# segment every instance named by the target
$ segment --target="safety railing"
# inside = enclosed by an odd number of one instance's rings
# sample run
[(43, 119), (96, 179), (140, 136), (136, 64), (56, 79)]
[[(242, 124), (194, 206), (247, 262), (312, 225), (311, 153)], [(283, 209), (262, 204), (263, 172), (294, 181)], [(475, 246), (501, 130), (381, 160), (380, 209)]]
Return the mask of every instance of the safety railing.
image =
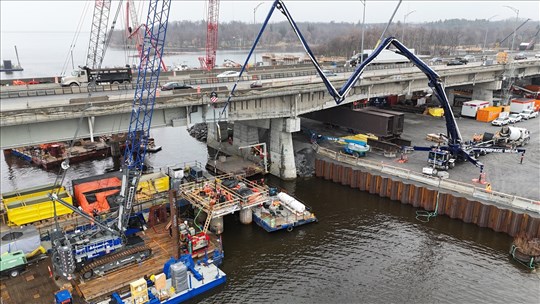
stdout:
[(335, 160), (355, 166), (363, 167), (368, 169), (395, 176), (405, 179), (418, 182), (443, 189), (472, 196), (476, 198), (509, 206), (523, 210), (534, 212), (540, 214), (540, 202), (535, 200), (495, 191), (488, 190), (458, 181), (430, 176), (407, 169), (394, 166), (381, 162), (376, 162), (360, 158), (345, 154), (340, 151), (336, 151), (314, 144), (313, 146), (317, 153)]

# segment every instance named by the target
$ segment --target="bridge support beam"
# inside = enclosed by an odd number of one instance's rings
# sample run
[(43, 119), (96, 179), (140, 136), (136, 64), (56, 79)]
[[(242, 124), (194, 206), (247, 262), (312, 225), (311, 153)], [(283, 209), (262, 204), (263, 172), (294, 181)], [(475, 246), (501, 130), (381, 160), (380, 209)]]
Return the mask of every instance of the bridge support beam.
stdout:
[(296, 170), (292, 137), (292, 132), (300, 131), (300, 118), (278, 118), (274, 119), (271, 119), (270, 134), (270, 157), (271, 161), (270, 168), (270, 173), (285, 180), (296, 178)]

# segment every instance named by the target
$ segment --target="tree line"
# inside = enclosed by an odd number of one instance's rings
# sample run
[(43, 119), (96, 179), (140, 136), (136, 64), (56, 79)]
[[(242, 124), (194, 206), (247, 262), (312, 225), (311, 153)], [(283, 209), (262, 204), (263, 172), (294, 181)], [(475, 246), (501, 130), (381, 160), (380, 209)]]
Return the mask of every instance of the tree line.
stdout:
[[(512, 42), (512, 31), (524, 20), (516, 21), (512, 19), (498, 21), (454, 19), (417, 24), (403, 24), (399, 21), (390, 26), (385, 36), (393, 36), (397, 38), (409, 48), (414, 48), (418, 54), (422, 54), (435, 56), (452, 54), (458, 47), (483, 47), (485, 41), (487, 49), (500, 45), (509, 48)], [(298, 26), (310, 46), (317, 55), (349, 57), (361, 50), (361, 42), (362, 24), (358, 23), (334, 22), (325, 23), (321, 22), (299, 22)], [(167, 35), (166, 51), (199, 51), (204, 50), (206, 41), (206, 23), (202, 21), (175, 21), (169, 23)], [(219, 24), (218, 37), (219, 50), (249, 49), (262, 25), (234, 21)], [(259, 42), (258, 48), (270, 51), (282, 52), (301, 51), (302, 47), (289, 24), (285, 22), (269, 23)], [(538, 44), (540, 26), (538, 21), (529, 21), (516, 34), (514, 45), (516, 49), (521, 42), (530, 42), (535, 36)], [(365, 24), (364, 35), (364, 49), (372, 49), (377, 43), (386, 24)], [(125, 38), (124, 31), (114, 31), (112, 38), (112, 45), (118, 47), (131, 47)], [(503, 39), (509, 37), (500, 44)]]

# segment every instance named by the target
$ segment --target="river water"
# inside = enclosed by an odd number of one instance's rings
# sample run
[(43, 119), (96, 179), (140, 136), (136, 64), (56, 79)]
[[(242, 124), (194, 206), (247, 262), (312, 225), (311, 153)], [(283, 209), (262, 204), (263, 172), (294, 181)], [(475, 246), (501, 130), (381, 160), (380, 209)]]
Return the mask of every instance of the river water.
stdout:
[[(443, 216), (434, 217), (428, 224), (415, 220), (415, 208), (317, 178), (306, 178), (286, 183), (270, 176), (269, 182), (286, 190), (312, 207), (320, 222), (300, 227), (289, 233), (284, 231), (270, 234), (255, 225), (241, 225), (236, 215), (225, 216), (225, 231), (223, 235), (225, 258), (222, 268), (228, 277), (226, 284), (195, 299), (192, 303), (364, 303), (382, 302), (399, 303), (539, 303), (540, 280), (538, 275), (530, 272), (509, 259), (507, 252), (512, 241), (511, 237)], [(197, 160), (205, 163), (207, 152), (206, 146), (190, 137), (185, 128), (169, 128), (153, 129), (151, 134), (164, 149), (148, 156), (149, 163), (155, 167)], [(1, 192), (54, 182), (57, 172), (48, 172), (31, 166), (20, 160), (1, 155)], [(67, 175), (67, 180), (99, 174), (112, 165), (111, 158), (72, 165)]]

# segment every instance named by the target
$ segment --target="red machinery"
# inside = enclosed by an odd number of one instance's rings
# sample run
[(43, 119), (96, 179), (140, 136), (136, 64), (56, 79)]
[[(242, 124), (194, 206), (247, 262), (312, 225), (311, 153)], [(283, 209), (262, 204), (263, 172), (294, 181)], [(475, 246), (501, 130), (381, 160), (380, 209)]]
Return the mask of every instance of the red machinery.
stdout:
[[(144, 33), (140, 33), (140, 28), (144, 27), (147, 32), (148, 32), (144, 24), (140, 24), (137, 17), (137, 14), (134, 3), (134, 0), (128, 0), (126, 3), (126, 30), (127, 38), (133, 41), (138, 52), (141, 66), (145, 65), (145, 59), (143, 47), (143, 41)], [(161, 56), (159, 56), (160, 63), (163, 71), (167, 71), (167, 68)], [(155, 50), (155, 46), (154, 43), (151, 43), (151, 47)], [(158, 54), (161, 52), (157, 52)]]
[(198, 57), (201, 64), (201, 68), (211, 71), (215, 67), (216, 61), (216, 52), (218, 44), (218, 29), (219, 7), (219, 0), (208, 0), (207, 30), (206, 51), (206, 57)]

